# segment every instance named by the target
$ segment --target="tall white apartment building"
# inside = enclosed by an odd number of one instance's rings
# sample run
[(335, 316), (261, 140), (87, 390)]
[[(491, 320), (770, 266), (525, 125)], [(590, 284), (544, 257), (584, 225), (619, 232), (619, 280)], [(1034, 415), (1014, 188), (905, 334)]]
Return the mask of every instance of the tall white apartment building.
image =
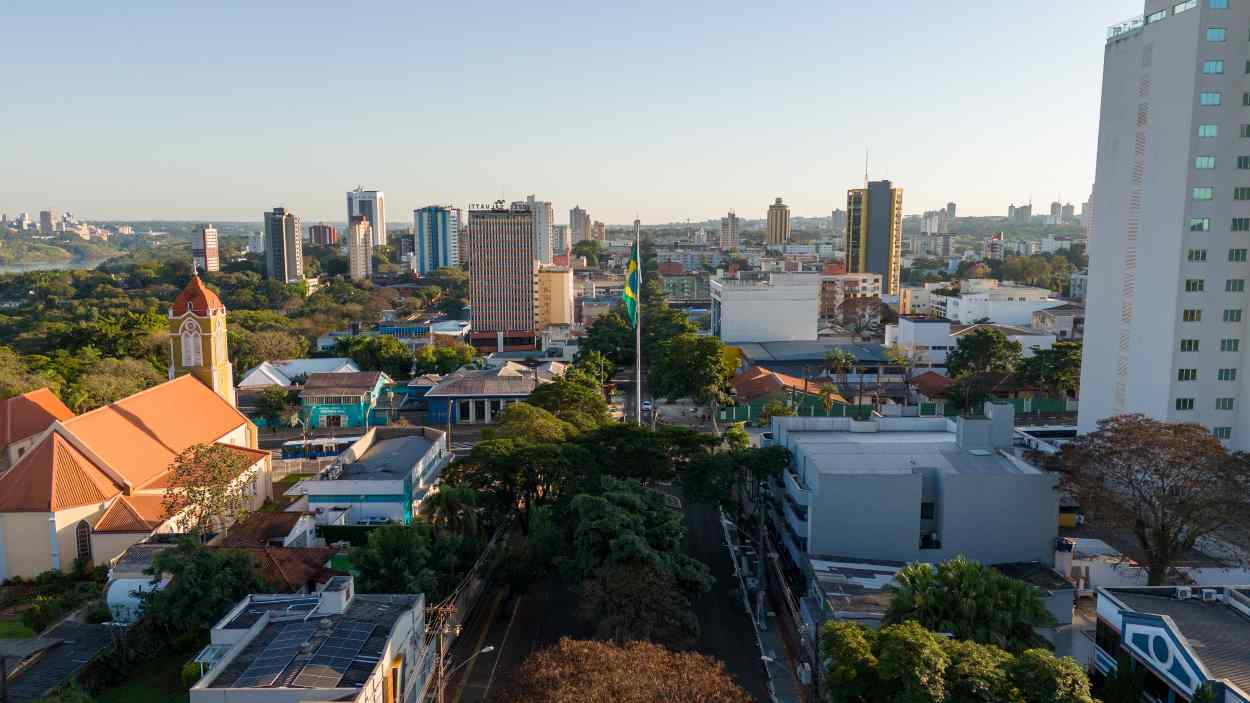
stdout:
[(347, 222), (350, 223), (353, 216), (364, 216), (369, 223), (372, 229), (373, 246), (383, 246), (388, 245), (386, 225), (384, 192), (358, 187), (347, 193)]
[(196, 270), (206, 272), (215, 272), (220, 271), (218, 237), (218, 231), (211, 225), (202, 225), (194, 232), (192, 242), (192, 253)]
[(572, 235), (572, 242), (570, 246), (577, 243), (591, 238), (593, 233), (591, 232), (592, 224), (591, 219), (587, 211), (578, 205), (570, 210), (570, 228)]
[(739, 246), (739, 219), (733, 210), (730, 210), (726, 216), (721, 219), (719, 246), (721, 251), (737, 250)]
[(350, 279), (355, 280), (365, 280), (371, 278), (372, 270), (373, 239), (371, 226), (364, 216), (357, 215), (350, 218), (346, 231), (349, 263)]
[(276, 207), (272, 211), (264, 212), (266, 272), (266, 277), (286, 283), (297, 283), (304, 280), (304, 274), (302, 250), (303, 239), (300, 218), (282, 207)]
[(535, 241), (534, 247), (535, 257), (543, 264), (551, 264), (553, 253), (553, 238), (554, 212), (551, 202), (537, 201), (534, 195), (528, 195), (527, 204), (533, 214)]
[(1109, 29), (1105, 52), (1093, 229), (1098, 233), (1089, 240), (1090, 261), (1079, 421), (1080, 431), (1094, 430), (1099, 419), (1122, 413), (1141, 413), (1157, 419), (1201, 423), (1233, 449), (1250, 449), (1250, 417), (1243, 410), (1250, 370), (1244, 370), (1250, 238), (1250, 86), (1246, 80), (1250, 4), (1242, 0), (1147, 0), (1144, 14)]

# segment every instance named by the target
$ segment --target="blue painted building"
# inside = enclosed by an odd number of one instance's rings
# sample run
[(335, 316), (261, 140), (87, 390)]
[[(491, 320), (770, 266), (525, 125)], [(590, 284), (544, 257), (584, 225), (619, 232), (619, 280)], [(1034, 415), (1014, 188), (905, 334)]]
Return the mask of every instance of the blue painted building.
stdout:
[(414, 255), (412, 261), (412, 270), (421, 275), (426, 275), (437, 269), (459, 265), (459, 232), (461, 216), (461, 209), (445, 206), (431, 205), (414, 211)]
[(497, 367), (482, 369), (462, 369), (446, 376), (424, 395), (428, 404), (429, 420), (434, 425), (448, 424), (449, 413), (452, 424), (482, 424), (493, 423), (501, 412), (510, 404), (524, 401), (539, 384), (549, 382), (563, 373), (565, 365), (561, 362), (545, 362), (534, 369), (512, 362), (507, 362)]
[(381, 404), (384, 389), (392, 380), (380, 371), (349, 373), (317, 373), (309, 375), (301, 392), (301, 410), (310, 428), (365, 427), (387, 424), (389, 404)]

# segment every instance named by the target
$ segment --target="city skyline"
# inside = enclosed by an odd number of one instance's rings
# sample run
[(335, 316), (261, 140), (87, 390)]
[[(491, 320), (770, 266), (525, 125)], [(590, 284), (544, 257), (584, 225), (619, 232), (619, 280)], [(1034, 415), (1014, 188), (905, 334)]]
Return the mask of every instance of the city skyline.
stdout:
[[(7, 131), (24, 135), (5, 155), (24, 167), (0, 173), (1, 209), (31, 211), (56, 204), (92, 219), (251, 221), (278, 202), (312, 220), (339, 221), (342, 193), (358, 182), (388, 191), (394, 214), (436, 203), (460, 204), (535, 193), (562, 213), (579, 203), (603, 222), (628, 225), (637, 213), (644, 224), (716, 219), (732, 208), (745, 219), (761, 219), (777, 194), (800, 216), (830, 212), (863, 180), (865, 148), (870, 179), (887, 178), (907, 189), (913, 213), (956, 201), (967, 215), (999, 215), (1011, 202), (1083, 201), (1093, 177), (1103, 39), (1106, 26), (1141, 12), (1140, 2), (1116, 0), (1096, 7), (1060, 6), (1042, 14), (980, 2), (949, 9), (912, 1), (844, 16), (832, 8), (796, 5), (782, 23), (753, 28), (751, 51), (732, 52), (701, 10), (654, 5), (596, 10), (537, 7), (505, 43), (494, 41), (505, 23), (490, 20), (490, 7), (421, 10), (421, 23), (443, 29), (417, 44), (404, 37), (416, 8), (381, 5), (367, 24), (384, 30), (376, 52), (353, 52), (338, 38), (362, 19), (330, 9), (152, 7), (130, 15), (80, 3), (53, 21), (50, 8), (22, 2), (11, 9), (16, 69), (6, 86), (23, 98), (23, 109), (6, 114)], [(873, 100), (850, 106), (836, 100), (846, 56), (869, 57), (871, 72), (892, 76), (869, 86)], [(483, 111), (470, 99), (433, 108), (403, 87), (415, 83), (471, 94), (492, 87), (508, 105)], [(620, 29), (573, 39), (559, 27), (599, 23)], [(1002, 28), (1026, 25), (1029, 33), (1013, 32), (1011, 52), (1002, 51)], [(344, 109), (339, 81), (368, 112)], [(268, 97), (276, 84), (292, 97), (280, 111)], [(728, 6), (722, 12), (755, 27), (744, 7)], [(273, 37), (266, 28), (290, 21), (300, 30)], [(512, 73), (531, 77), (525, 94), (505, 77)], [(671, 30), (659, 37), (650, 31), (661, 14)], [(64, 95), (73, 95), (83, 108), (66, 109)], [(595, 110), (564, 110), (574, 100)], [(133, 42), (105, 41), (122, 32)]]

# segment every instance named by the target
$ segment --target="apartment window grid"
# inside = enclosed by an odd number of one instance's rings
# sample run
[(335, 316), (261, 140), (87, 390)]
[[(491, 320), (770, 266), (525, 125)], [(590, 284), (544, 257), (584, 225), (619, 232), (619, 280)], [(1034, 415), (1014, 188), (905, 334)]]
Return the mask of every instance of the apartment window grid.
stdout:
[(1250, 200), (1250, 187), (1235, 187), (1233, 193), (1234, 200)]
[(1180, 342), (1180, 352), (1199, 352), (1200, 340), (1194, 339), (1182, 339)]
[(1204, 279), (1187, 279), (1185, 282), (1185, 292), (1204, 292)]
[(1196, 381), (1198, 377), (1198, 369), (1194, 368), (1183, 368), (1178, 369), (1177, 380), (1181, 382), (1185, 382)]
[(1222, 93), (1214, 91), (1205, 91), (1200, 93), (1199, 98), (1199, 106), (1210, 107), (1220, 106), (1222, 103)]
[(1206, 75), (1222, 75), (1224, 72), (1224, 62), (1221, 60), (1207, 60), (1203, 62), (1202, 69), (1202, 73)]
[(1223, 321), (1226, 323), (1237, 323), (1241, 322), (1242, 316), (1242, 310), (1238, 308), (1239, 309), (1225, 309), (1223, 312)]
[(1192, 189), (1192, 199), (1196, 201), (1208, 201), (1214, 199), (1214, 188), (1210, 186), (1199, 186)]
[(1215, 409), (1219, 411), (1231, 411), (1235, 409), (1235, 399), (1232, 397), (1221, 397), (1215, 399)]
[[(1245, 232), (1250, 231), (1250, 218), (1233, 218), (1231, 224), (1230, 228), (1232, 232)], [(1250, 200), (1250, 197), (1246, 198)]]
[[(1199, 138), (1214, 138), (1218, 137), (1218, 125), (1214, 124), (1200, 124), (1198, 128), (1198, 134)], [(1244, 129), (1243, 132), (1245, 132), (1242, 136), (1250, 136), (1250, 125), (1243, 125)]]
[(1223, 338), (1220, 343), (1220, 352), (1239, 352), (1239, 346), (1240, 338)]
[(1228, 257), (1228, 262), (1243, 263), (1247, 261), (1247, 249), (1243, 248), (1234, 248), (1229, 250)]
[(1236, 381), (1237, 375), (1237, 368), (1222, 368), (1217, 370), (1217, 381), (1226, 382)]
[(1187, 253), (1187, 258), (1189, 262), (1205, 262), (1207, 259), (1207, 250), (1203, 249), (1189, 249)]
[(1177, 398), (1175, 404), (1176, 411), (1190, 411), (1194, 409), (1195, 405), (1195, 398)]
[(1214, 169), (1216, 165), (1216, 157), (1212, 156), (1196, 156), (1194, 162), (1194, 169), (1207, 170)]
[(1236, 162), (1236, 168), (1240, 170), (1250, 170), (1250, 156), (1238, 156)]
[(1201, 309), (1185, 309), (1183, 312), (1182, 318), (1184, 322), (1201, 322), (1202, 317), (1202, 313)]
[(1226, 282), (1225, 292), (1244, 292), (1245, 288), (1245, 279), (1227, 279)]
[(1208, 5), (1209, 9), (1228, 9), (1228, 0), (1209, 0)]
[(1214, 436), (1218, 439), (1223, 440), (1227, 440), (1231, 439), (1232, 429), (1233, 428), (1224, 426), (1225, 427), (1215, 427), (1212, 431)]
[(1223, 27), (1208, 27), (1206, 31), (1206, 41), (1214, 43), (1218, 43), (1226, 41), (1227, 33), (1227, 29)]
[(1211, 225), (1210, 217), (1196, 217), (1189, 220), (1189, 232), (1201, 232), (1210, 231)]

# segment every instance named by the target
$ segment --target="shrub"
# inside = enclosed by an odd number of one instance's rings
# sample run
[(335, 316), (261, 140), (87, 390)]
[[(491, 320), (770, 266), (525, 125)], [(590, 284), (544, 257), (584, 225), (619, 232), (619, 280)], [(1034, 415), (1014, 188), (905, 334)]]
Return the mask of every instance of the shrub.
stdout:
[(188, 689), (195, 685), (200, 680), (200, 665), (193, 660), (187, 662), (182, 666), (180, 674), (181, 683)]
[(103, 600), (99, 600), (88, 607), (84, 616), (87, 622), (91, 624), (96, 624), (108, 622), (112, 621), (112, 613), (107, 605)]
[(37, 633), (41, 633), (60, 618), (63, 612), (61, 603), (56, 599), (45, 596), (36, 596), (30, 608), (24, 611), (21, 616), (22, 622)]

